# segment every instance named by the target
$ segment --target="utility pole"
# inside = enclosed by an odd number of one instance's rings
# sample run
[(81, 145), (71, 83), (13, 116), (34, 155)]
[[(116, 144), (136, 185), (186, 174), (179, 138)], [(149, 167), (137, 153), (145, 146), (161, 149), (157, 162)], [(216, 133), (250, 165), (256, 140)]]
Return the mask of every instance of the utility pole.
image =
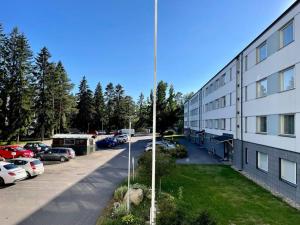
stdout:
[(153, 97), (153, 122), (152, 151), (152, 187), (151, 191), (152, 191), (151, 195), (151, 199), (150, 220), (150, 225), (155, 225), (156, 223), (156, 218), (155, 197), (155, 173), (156, 147), (156, 89), (157, 85), (156, 82), (157, 62), (157, 8), (158, 0), (154, 0), (154, 76)]
[(128, 191), (127, 206), (127, 210), (129, 214), (130, 211), (130, 180), (131, 166), (130, 168), (131, 162), (131, 117), (129, 117), (129, 131), (128, 148)]

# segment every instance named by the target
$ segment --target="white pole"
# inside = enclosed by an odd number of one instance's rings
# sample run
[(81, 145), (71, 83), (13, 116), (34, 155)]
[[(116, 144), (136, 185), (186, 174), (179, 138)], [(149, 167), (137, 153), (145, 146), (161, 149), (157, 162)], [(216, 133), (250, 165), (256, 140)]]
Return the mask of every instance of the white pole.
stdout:
[(135, 160), (133, 156), (132, 158), (132, 177), (134, 182), (135, 178), (135, 164), (134, 166)]
[(151, 202), (150, 223), (151, 225), (155, 225), (156, 223), (156, 219), (155, 198), (155, 170), (156, 150), (156, 86), (157, 86), (156, 82), (157, 62), (157, 10), (158, 0), (154, 0), (154, 76), (153, 97), (153, 122), (152, 151), (152, 185)]
[(129, 214), (130, 211), (130, 174), (131, 170), (130, 166), (131, 162), (131, 119), (129, 116), (129, 134), (128, 151), (128, 191), (127, 206), (127, 210)]

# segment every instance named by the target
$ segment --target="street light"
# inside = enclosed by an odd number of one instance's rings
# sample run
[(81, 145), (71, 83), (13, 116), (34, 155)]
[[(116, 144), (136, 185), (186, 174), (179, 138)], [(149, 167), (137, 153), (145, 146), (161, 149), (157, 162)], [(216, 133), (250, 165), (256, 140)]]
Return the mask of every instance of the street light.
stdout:
[(157, 12), (157, 8), (158, 0), (154, 0), (154, 77), (153, 98), (153, 121), (152, 150), (152, 187), (151, 192), (152, 190), (151, 196), (151, 200), (150, 219), (150, 223), (151, 225), (155, 225), (156, 223), (156, 219), (155, 198), (155, 172), (156, 142), (156, 85), (157, 87), (156, 82), (157, 60)]
[(129, 131), (128, 148), (128, 188), (127, 205), (127, 210), (129, 214), (130, 211), (130, 177), (131, 167), (130, 169), (131, 161), (131, 117), (129, 117)]

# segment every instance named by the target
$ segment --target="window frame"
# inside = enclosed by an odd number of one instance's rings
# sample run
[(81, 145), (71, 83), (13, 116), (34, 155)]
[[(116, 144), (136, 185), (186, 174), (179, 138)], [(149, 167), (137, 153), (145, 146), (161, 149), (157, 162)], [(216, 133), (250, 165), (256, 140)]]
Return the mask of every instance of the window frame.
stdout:
[[(263, 115), (261, 116), (257, 116), (256, 119), (256, 133), (259, 134), (267, 134), (268, 129), (267, 122), (267, 116)], [(262, 131), (260, 130), (261, 126), (261, 118), (266, 118), (266, 131)]]
[[(280, 89), (280, 93), (281, 92), (289, 91), (295, 89), (295, 66), (290, 66), (292, 67), (289, 67), (285, 69), (280, 71), (279, 74)], [(284, 74), (286, 71), (290, 71), (288, 70), (293, 70), (293, 76), (294, 80), (293, 87), (289, 89), (285, 89), (284, 86), (285, 85), (284, 82)]]
[[(256, 49), (256, 60), (257, 64), (265, 60), (265, 58), (266, 60), (268, 56), (267, 45), (267, 41), (265, 41), (261, 43)], [(261, 50), (264, 45), (266, 49), (266, 57), (262, 59), (261, 60), (260, 51)]]
[[(298, 181), (297, 176), (297, 163), (290, 160), (288, 160), (284, 158), (279, 158), (279, 178), (280, 180), (293, 186), (297, 186)], [(295, 183), (292, 181), (288, 180), (283, 177), (282, 176), (282, 161), (285, 161), (290, 162), (295, 164), (294, 173), (295, 171)]]
[[(291, 113), (292, 114), (280, 114), (280, 136), (292, 137), (296, 137), (295, 134), (295, 121), (296, 119), (295, 114)], [(284, 125), (285, 127), (284, 120), (285, 122), (284, 117), (286, 116), (293, 116), (294, 118), (294, 133), (292, 134), (288, 134), (284, 132)]]
[[(294, 24), (294, 19), (292, 19), (279, 29), (279, 33), (280, 45), (280, 49), (285, 47), (292, 43), (292, 41), (293, 43), (295, 39)], [(292, 40), (288, 43), (284, 45), (284, 30), (290, 25), (292, 25), (293, 32), (292, 35)]]
[[(256, 165), (257, 169), (263, 172), (268, 173), (269, 169), (269, 162), (268, 158), (269, 160), (268, 154), (263, 152), (257, 151), (256, 152)], [(260, 154), (268, 156), (267, 157), (267, 166), (266, 170), (260, 166), (261, 162), (260, 164), (259, 161), (260, 157), (261, 159)]]
[[(268, 96), (268, 82), (267, 78), (268, 77), (264, 78), (256, 82), (256, 98), (262, 98)], [(266, 94), (262, 95), (260, 94), (259, 96), (259, 93), (261, 93), (260, 87), (261, 85), (260, 83), (264, 81), (266, 81)]]

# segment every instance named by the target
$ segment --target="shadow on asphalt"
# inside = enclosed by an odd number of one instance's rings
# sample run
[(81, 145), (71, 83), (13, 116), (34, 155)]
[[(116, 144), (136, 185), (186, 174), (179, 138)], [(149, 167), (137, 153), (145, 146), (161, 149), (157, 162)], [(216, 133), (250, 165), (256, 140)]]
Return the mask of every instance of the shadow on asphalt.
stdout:
[[(103, 165), (99, 167), (91, 173), (75, 184), (60, 194), (38, 210), (17, 224), (19, 225), (95, 225), (100, 214), (112, 197), (113, 192), (118, 185), (127, 177), (128, 152), (125, 150)], [(132, 144), (132, 157), (138, 157), (143, 151), (146, 140), (140, 140)], [(126, 143), (122, 148), (127, 147)]]

